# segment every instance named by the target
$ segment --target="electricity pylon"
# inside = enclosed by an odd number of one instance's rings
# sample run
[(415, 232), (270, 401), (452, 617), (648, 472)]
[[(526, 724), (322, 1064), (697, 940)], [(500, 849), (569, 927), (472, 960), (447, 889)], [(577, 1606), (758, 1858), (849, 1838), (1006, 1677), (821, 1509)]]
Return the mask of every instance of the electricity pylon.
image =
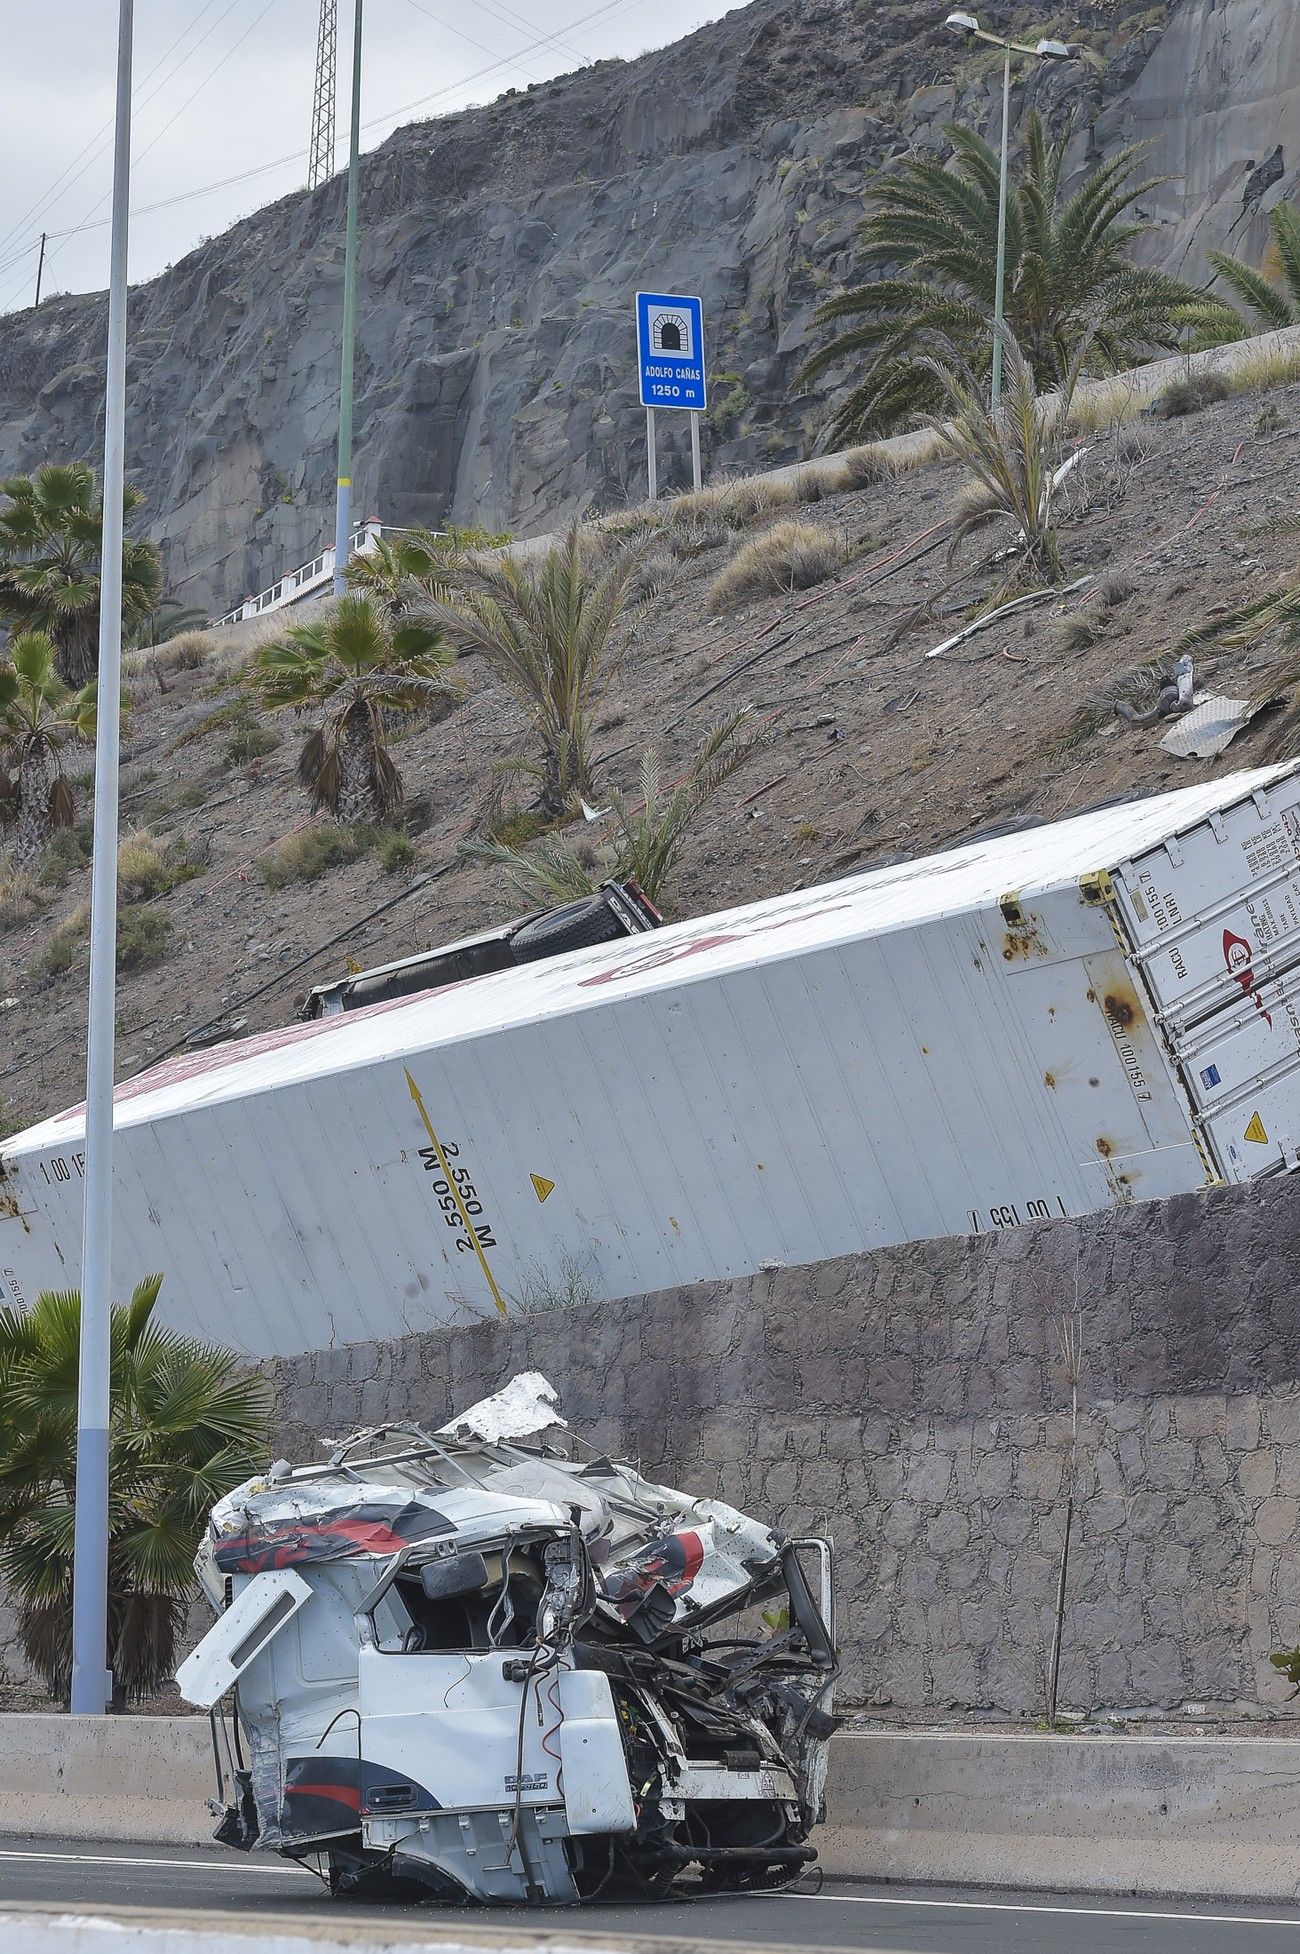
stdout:
[(333, 175), (335, 164), (335, 116), (337, 37), (337, 0), (320, 0), (312, 126), (307, 188), (313, 189)]

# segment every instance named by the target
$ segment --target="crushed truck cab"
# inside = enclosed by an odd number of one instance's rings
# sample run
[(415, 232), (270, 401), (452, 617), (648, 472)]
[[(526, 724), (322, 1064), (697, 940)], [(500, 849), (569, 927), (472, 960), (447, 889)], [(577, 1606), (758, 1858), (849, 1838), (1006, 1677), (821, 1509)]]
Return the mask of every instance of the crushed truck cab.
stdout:
[(459, 1902), (575, 1902), (601, 1895), (657, 1897), (683, 1878), (713, 1890), (781, 1885), (816, 1857), (808, 1835), (821, 1816), (836, 1664), (830, 1544), (790, 1538), (725, 1504), (649, 1482), (628, 1464), (587, 1454), (567, 1432), (546, 1379), (528, 1372), (435, 1434), (407, 1424), (357, 1432), (319, 1466), (278, 1465), (217, 1504), (196, 1567), (218, 1621), (177, 1673), (183, 1696), (212, 1714), (222, 1841), (319, 1864), (336, 1892), (386, 1892)]

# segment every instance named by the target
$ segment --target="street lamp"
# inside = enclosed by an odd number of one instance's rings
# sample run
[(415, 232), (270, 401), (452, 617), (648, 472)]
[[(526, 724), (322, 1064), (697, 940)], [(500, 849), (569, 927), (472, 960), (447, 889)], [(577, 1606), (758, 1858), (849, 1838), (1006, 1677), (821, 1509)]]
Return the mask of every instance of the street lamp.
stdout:
[(991, 388), (991, 403), (996, 408), (1001, 396), (1002, 355), (1001, 330), (1004, 314), (1006, 220), (1007, 214), (1011, 59), (1013, 52), (1045, 60), (1068, 60), (1074, 58), (1075, 50), (1066, 43), (1051, 38), (1042, 38), (1033, 46), (1017, 43), (982, 29), (975, 14), (956, 10), (947, 16), (945, 26), (967, 41), (976, 40), (1001, 48), (1004, 53), (1000, 177), (996, 257), (993, 354)]
[(342, 596), (347, 590), (346, 572), (350, 548), (353, 424), (359, 154), (363, 0), (355, 0), (351, 93), (350, 139), (346, 197), (346, 222), (336, 502), (335, 550), (332, 594)]
[(101, 1716), (107, 1708), (113, 1680), (107, 1669), (111, 1311), (111, 1232), (115, 1019), (116, 899), (119, 809), (119, 742), (122, 615), (127, 279), (134, 0), (120, 0), (119, 17), (105, 401), (98, 675), (99, 704), (95, 764), (83, 1226), (75, 1488), (71, 1711)]

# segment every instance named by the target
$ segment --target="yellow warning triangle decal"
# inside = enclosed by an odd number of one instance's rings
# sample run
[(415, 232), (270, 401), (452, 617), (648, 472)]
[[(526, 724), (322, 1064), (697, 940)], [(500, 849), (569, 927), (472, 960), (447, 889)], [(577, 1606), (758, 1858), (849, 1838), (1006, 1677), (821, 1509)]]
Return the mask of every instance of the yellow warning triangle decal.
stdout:
[(1268, 1136), (1257, 1111), (1244, 1131), (1244, 1138), (1248, 1141), (1260, 1144), (1268, 1144)]
[(544, 1202), (555, 1188), (555, 1182), (532, 1172), (530, 1178), (539, 1202)]

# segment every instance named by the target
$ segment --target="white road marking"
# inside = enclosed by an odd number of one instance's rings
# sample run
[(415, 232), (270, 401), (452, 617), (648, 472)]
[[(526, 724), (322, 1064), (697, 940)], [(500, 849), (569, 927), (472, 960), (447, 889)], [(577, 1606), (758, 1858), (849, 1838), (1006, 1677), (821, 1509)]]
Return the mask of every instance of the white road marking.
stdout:
[(209, 1861), (186, 1858), (158, 1858), (71, 1852), (46, 1853), (28, 1850), (0, 1849), (0, 1861), (34, 1861), (49, 1865), (67, 1863), (91, 1865), (195, 1870), (249, 1874), (266, 1874), (298, 1878), (307, 1869), (271, 1864), (244, 1864), (233, 1861)]
[(1098, 1907), (1022, 1902), (998, 1902), (873, 1895), (788, 1892), (773, 1896), (781, 1899), (952, 1910), (990, 1911), (1061, 1916), (1077, 1915), (1083, 1918), (1124, 1918), (1205, 1924), (1228, 1924), (1300, 1927), (1300, 1916), (1280, 1917), (1189, 1913), (1136, 1908)]
[[(1280, 1926), (1300, 1928), (1300, 1917), (1260, 1916), (1184, 1912), (1153, 1909), (1085, 1906), (1031, 1902), (981, 1901), (892, 1895), (784, 1892), (766, 1897), (780, 1900), (940, 1910), (981, 1911), (1089, 1918), (1122, 1918), (1197, 1924)], [(0, 1849), (0, 1861), (40, 1862), (47, 1865), (70, 1864), (155, 1868), (288, 1877), (314, 1877), (307, 1869), (274, 1864), (246, 1864), (229, 1860), (217, 1861), (186, 1857), (161, 1858), (87, 1853)], [(757, 1895), (717, 1895), (712, 1898), (753, 1898)]]

